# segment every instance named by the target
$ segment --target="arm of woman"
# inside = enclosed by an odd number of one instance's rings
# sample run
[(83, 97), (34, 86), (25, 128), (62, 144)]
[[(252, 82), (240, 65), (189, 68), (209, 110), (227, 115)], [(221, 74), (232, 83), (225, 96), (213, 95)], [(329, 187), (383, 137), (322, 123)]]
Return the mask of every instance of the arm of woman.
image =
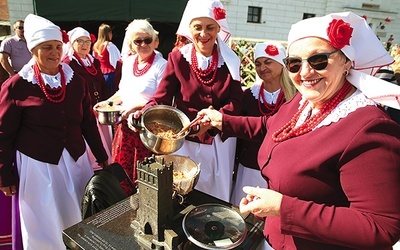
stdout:
[[(1, 86), (0, 97), (0, 187), (8, 187), (17, 184), (17, 173), (13, 169), (12, 164), (15, 154), (14, 142), (16, 137), (19, 130), (20, 125), (22, 117), (22, 109), (18, 107), (14, 99), (14, 95), (16, 92), (14, 89), (14, 79), (16, 79), (20, 76), (14, 76), (11, 80), (7, 81)], [(26, 94), (25, 92), (21, 91), (20, 94)]]
[(118, 48), (111, 42), (109, 42), (107, 46), (107, 47), (109, 54), (109, 59), (110, 63), (114, 68), (115, 70), (117, 63), (117, 61), (121, 58), (121, 54)]
[(349, 203), (349, 207), (343, 206), (334, 206), (300, 199), (283, 195), (280, 213), (281, 229), (283, 233), (311, 240), (334, 244), (338, 244), (352, 248), (363, 249), (389, 249), (400, 238), (400, 170), (399, 166), (400, 158), (400, 129), (395, 123), (387, 119), (376, 118), (372, 120), (358, 131), (351, 140), (345, 151), (341, 156), (341, 165), (337, 167), (341, 185)]

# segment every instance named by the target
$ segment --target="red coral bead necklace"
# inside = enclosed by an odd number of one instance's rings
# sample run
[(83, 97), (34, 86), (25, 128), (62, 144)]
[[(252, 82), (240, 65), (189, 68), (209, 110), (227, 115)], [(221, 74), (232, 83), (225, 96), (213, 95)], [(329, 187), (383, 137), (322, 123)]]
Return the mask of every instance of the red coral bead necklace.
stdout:
[(139, 65), (138, 60), (138, 55), (136, 58), (134, 62), (133, 69), (134, 76), (138, 77), (143, 75), (149, 70), (153, 63), (156, 55), (154, 51), (147, 62), (146, 66), (142, 69), (139, 69), (138, 66)]
[(218, 53), (215, 45), (213, 49), (212, 61), (210, 65), (204, 70), (199, 68), (196, 53), (194, 46), (193, 46), (191, 54), (191, 67), (195, 74), (197, 79), (203, 84), (207, 85), (211, 85), (214, 82), (218, 68)]
[(299, 136), (308, 133), (324, 120), (332, 111), (333, 109), (337, 107), (340, 102), (344, 100), (347, 94), (351, 91), (352, 87), (350, 83), (346, 80), (344, 84), (334, 97), (325, 103), (317, 113), (313, 115), (302, 124), (297, 127), (295, 127), (298, 120), (301, 114), (307, 105), (309, 101), (305, 101), (301, 107), (292, 118), (289, 122), (275, 132), (274, 132), (272, 136), (272, 140), (276, 142), (281, 142), (293, 137)]
[[(278, 95), (277, 100), (275, 104), (269, 104), (266, 100), (264, 94), (264, 87), (263, 89), (264, 82), (263, 82), (260, 87), (258, 98), (258, 107), (261, 114), (265, 116), (270, 116), (276, 113), (279, 108), (285, 101), (284, 93), (282, 89)], [(267, 110), (266, 112), (262, 111), (264, 110), (261, 105), (261, 100), (262, 100), (264, 108)]]
[(94, 65), (89, 56), (87, 56), (90, 66), (89, 67), (87, 66), (86, 65), (82, 60), (79, 55), (75, 52), (74, 51), (74, 56), (82, 66), (83, 67), (84, 67), (87, 72), (92, 75), (96, 75), (97, 74), (97, 70)]
[[(56, 88), (52, 88), (44, 83), (43, 77), (41, 76), (39, 68), (36, 62), (33, 66), (34, 76), (37, 81), (40, 88), (44, 94), (47, 100), (48, 100), (54, 103), (60, 103), (64, 101), (66, 93), (66, 81), (64, 73), (60, 64), (59, 66), (59, 70), (61, 77), (61, 89), (60, 87)], [(51, 91), (56, 93), (52, 94), (48, 92)]]

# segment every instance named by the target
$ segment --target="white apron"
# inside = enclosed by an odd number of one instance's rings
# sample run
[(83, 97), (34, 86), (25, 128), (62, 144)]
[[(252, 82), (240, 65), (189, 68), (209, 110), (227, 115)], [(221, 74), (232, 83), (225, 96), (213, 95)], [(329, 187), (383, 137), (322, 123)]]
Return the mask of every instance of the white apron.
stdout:
[(251, 186), (255, 187), (259, 186), (261, 188), (265, 188), (267, 187), (267, 183), (263, 177), (262, 178), (261, 171), (258, 169), (254, 169), (248, 168), (239, 163), (236, 181), (235, 185), (233, 188), (232, 194), (231, 198), (230, 203), (236, 206), (239, 206), (241, 199), (245, 197), (246, 193), (243, 192), (242, 188), (245, 186)]
[(44, 163), (31, 158), (17, 151), (16, 158), (20, 180), (19, 187), (19, 200), (22, 238), (24, 249), (29, 250), (40, 250), (66, 249), (62, 239), (62, 230), (63, 230), (81, 221), (81, 202), (86, 185), (93, 173), (87, 153), (85, 153), (75, 162), (66, 149), (64, 149), (58, 165)]
[(182, 148), (175, 152), (174, 155), (180, 155), (188, 157), (198, 164), (200, 163), (200, 174), (199, 179), (195, 187), (195, 189), (227, 202), (229, 202), (232, 185), (232, 177), (236, 147), (236, 138), (229, 138), (223, 143), (219, 135), (215, 136), (212, 144), (203, 144), (186, 140), (183, 145)]

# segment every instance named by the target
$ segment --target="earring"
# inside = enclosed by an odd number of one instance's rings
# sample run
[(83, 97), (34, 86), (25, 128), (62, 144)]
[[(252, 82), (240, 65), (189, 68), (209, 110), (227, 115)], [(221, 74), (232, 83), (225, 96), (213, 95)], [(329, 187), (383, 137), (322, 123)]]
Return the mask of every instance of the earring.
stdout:
[(346, 78), (349, 74), (349, 70), (346, 70), (345, 73)]

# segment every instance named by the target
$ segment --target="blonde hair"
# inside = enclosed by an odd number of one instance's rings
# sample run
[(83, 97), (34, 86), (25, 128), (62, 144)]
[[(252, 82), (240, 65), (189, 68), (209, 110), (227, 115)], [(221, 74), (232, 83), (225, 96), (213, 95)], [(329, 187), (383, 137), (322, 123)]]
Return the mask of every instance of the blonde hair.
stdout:
[(105, 48), (107, 46), (102, 46), (104, 43), (112, 41), (111, 40), (109, 36), (110, 32), (112, 32), (112, 31), (111, 27), (107, 24), (104, 23), (100, 25), (98, 29), (98, 35), (97, 40), (94, 44), (93, 46), (93, 50), (98, 54), (101, 54)]
[(280, 84), (284, 92), (286, 102), (293, 98), (294, 95), (296, 94), (297, 90), (291, 80), (289, 76), (285, 67), (284, 68), (283, 66), (280, 80)]
[(125, 37), (126, 35), (126, 41), (128, 44), (130, 51), (133, 51), (132, 45), (134, 38), (134, 34), (143, 32), (149, 34), (153, 40), (153, 41), (157, 41), (158, 37), (158, 31), (154, 30), (153, 26), (145, 19), (135, 19), (127, 26)]

